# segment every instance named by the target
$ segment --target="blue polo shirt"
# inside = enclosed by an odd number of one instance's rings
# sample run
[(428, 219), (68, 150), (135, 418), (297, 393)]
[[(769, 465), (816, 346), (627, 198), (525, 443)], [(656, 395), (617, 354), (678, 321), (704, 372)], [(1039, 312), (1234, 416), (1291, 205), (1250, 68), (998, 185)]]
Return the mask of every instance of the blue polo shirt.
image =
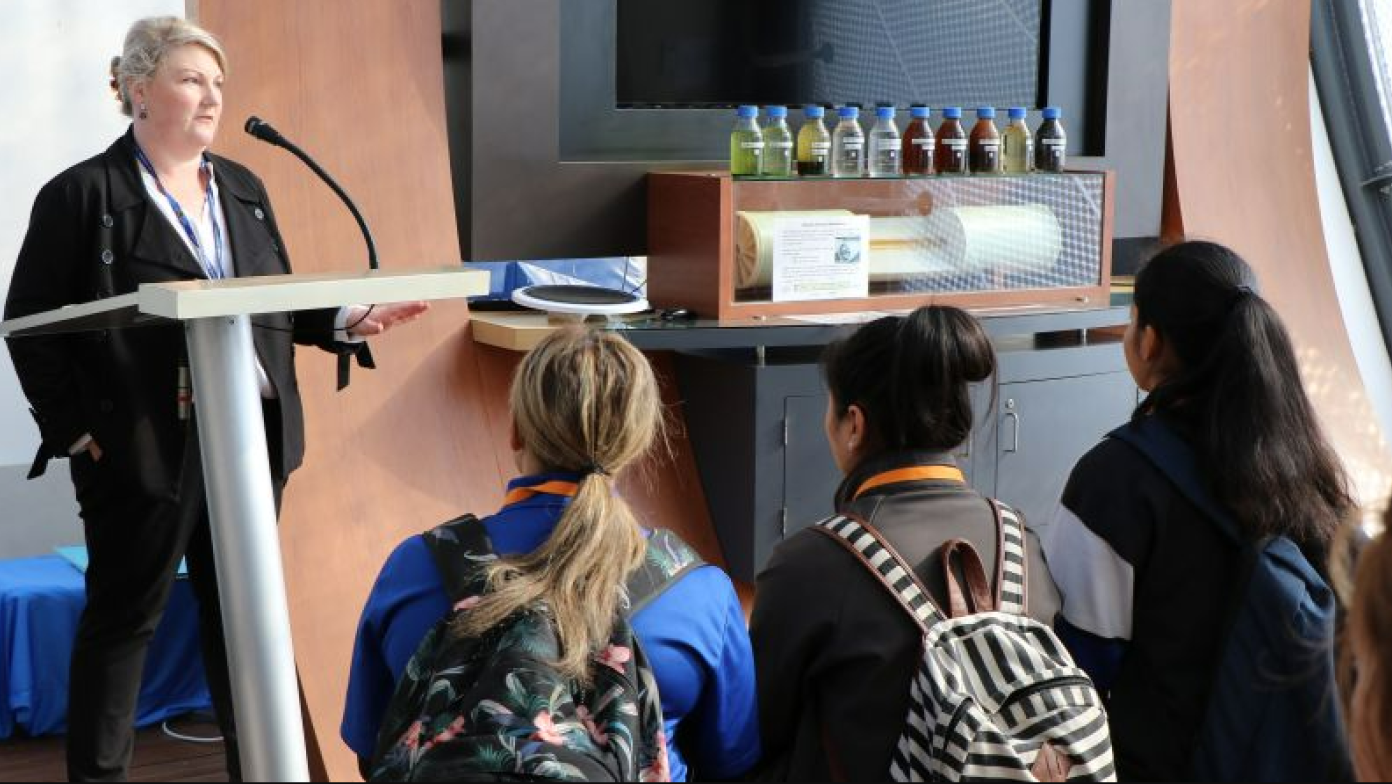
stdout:
[[(680, 578), (633, 618), (633, 627), (652, 665), (661, 696), (672, 781), (685, 781), (689, 764), (705, 779), (732, 779), (752, 768), (761, 755), (752, 651), (740, 603), (729, 578), (717, 567), (703, 566)], [(371, 757), (379, 728), (399, 677), (427, 631), (450, 611), (450, 601), (423, 538), (414, 536), (401, 543), (385, 562), (364, 608), (358, 628), (341, 732), (342, 739), (360, 757)], [(499, 555), (525, 554), (537, 548), (548, 538), (571, 498), (543, 493), (508, 506), (482, 521)], [(514, 479), (507, 487), (533, 486), (549, 480), (578, 481), (575, 474), (548, 474)]]

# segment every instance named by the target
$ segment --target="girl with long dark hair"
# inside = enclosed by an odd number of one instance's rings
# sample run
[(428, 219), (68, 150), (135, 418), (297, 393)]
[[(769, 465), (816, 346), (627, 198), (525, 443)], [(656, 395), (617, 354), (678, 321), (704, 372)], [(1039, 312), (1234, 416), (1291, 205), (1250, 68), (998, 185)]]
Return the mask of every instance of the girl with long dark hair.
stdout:
[[(1109, 720), (1121, 779), (1189, 779), (1234, 610), (1234, 598), (1248, 587), (1243, 557), (1250, 544), (1281, 536), (1298, 546), (1318, 583), (1336, 530), (1352, 506), (1346, 475), (1321, 430), (1304, 389), (1291, 341), (1273, 307), (1259, 295), (1252, 270), (1234, 251), (1212, 242), (1190, 241), (1164, 249), (1139, 271), (1124, 348), (1129, 370), (1147, 396), (1134, 412), (1131, 428), (1162, 427), (1180, 443), (1204, 500), (1198, 502), (1172, 474), (1122, 437), (1105, 439), (1076, 463), (1055, 518), (1037, 527), (1053, 577), (1065, 601), (1056, 629), (1108, 699)], [(1235, 524), (1237, 541), (1214, 518), (1214, 508)]]

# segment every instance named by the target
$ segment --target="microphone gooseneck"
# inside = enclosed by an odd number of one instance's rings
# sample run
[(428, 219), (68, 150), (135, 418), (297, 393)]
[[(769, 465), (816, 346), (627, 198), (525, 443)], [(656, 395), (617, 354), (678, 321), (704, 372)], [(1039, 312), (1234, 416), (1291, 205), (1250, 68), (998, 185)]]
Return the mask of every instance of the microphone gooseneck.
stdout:
[(244, 126), (245, 132), (262, 141), (285, 149), (298, 158), (326, 183), (344, 203), (358, 224), (367, 246), (369, 267), (375, 271), (379, 268), (375, 243), (366, 222), (353, 201), (340, 185), (316, 162), (295, 144), (291, 142), (268, 123), (253, 115), (248, 118)]

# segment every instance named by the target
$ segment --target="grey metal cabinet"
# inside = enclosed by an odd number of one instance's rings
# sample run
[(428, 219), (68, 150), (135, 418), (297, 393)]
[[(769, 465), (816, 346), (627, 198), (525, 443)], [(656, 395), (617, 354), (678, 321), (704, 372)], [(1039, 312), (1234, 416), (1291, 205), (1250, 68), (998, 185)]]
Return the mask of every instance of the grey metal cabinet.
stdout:
[[(676, 365), (685, 421), (710, 511), (731, 575), (751, 581), (783, 538), (833, 513), (833, 495), (841, 479), (824, 436), (826, 396), (816, 363), (817, 346), (757, 351), (741, 349), (678, 352)], [(1030, 520), (1051, 514), (1073, 464), (1108, 431), (1129, 417), (1137, 397), (1117, 339), (1088, 343), (1078, 332), (1045, 340), (1032, 336), (996, 338), (999, 366), (996, 378), (973, 389), (977, 428), (955, 454), (971, 485), (984, 494), (997, 497), (1021, 509)]]
[(993, 486), (976, 485), (976, 489), (1008, 503), (1024, 513), (1027, 521), (1047, 519), (1052, 513), (1074, 464), (1110, 430), (1128, 419), (1135, 404), (1135, 385), (1129, 373), (1125, 371), (1002, 384), (995, 419), (995, 480)]

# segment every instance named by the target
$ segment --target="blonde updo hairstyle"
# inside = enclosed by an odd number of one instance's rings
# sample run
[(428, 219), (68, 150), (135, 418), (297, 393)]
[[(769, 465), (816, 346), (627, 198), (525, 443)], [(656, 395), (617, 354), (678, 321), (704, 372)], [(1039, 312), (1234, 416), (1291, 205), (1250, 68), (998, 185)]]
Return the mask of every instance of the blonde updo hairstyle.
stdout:
[(184, 45), (195, 44), (203, 47), (213, 54), (223, 72), (227, 73), (227, 58), (221, 44), (211, 33), (179, 16), (147, 17), (132, 24), (125, 38), (122, 55), (112, 58), (110, 70), (111, 76), (110, 86), (121, 106), (122, 113), (130, 118), (134, 116), (130, 92), (133, 84), (152, 78), (164, 61), (168, 53)]
[(662, 440), (664, 425), (656, 375), (642, 353), (616, 334), (577, 326), (552, 332), (523, 358), (513, 379), (509, 403), (520, 442), (547, 470), (581, 473), (576, 494), (546, 542), (531, 554), (501, 558), (486, 570), (491, 590), (478, 606), (456, 620), (465, 635), (480, 636), (515, 613), (542, 604), (554, 622), (561, 647), (557, 669), (580, 682), (589, 682), (591, 658), (608, 640), (615, 616), (626, 602), (625, 582), (643, 560), (647, 544), (632, 511), (612, 485), (615, 478)]

